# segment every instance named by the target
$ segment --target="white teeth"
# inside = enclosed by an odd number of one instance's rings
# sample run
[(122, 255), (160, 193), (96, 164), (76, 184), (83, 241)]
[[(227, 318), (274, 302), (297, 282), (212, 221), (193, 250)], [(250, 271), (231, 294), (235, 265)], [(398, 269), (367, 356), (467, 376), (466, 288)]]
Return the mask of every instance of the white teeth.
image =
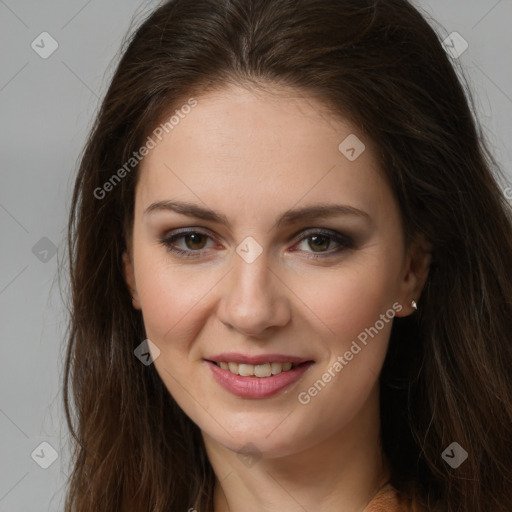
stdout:
[(228, 370), (232, 373), (242, 376), (271, 377), (270, 376), (279, 374), (285, 371), (288, 371), (296, 366), (289, 362), (283, 363), (279, 363), (275, 362), (256, 365), (246, 364), (241, 364), (230, 362), (220, 362), (216, 364), (223, 369)]
[(282, 372), (282, 363), (271, 363), (271, 372), (273, 376)]
[(254, 375), (258, 377), (269, 377), (272, 375), (271, 370), (271, 366), (270, 362), (265, 364), (255, 365), (254, 368)]
[(238, 367), (238, 374), (242, 376), (253, 376), (254, 374), (254, 365), (246, 364), (239, 364)]

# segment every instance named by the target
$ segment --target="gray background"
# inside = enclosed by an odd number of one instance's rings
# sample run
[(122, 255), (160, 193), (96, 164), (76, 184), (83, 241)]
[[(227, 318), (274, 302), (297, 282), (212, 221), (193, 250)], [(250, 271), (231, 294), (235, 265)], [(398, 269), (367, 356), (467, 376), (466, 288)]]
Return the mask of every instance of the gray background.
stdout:
[[(0, 276), (0, 512), (62, 511), (69, 457), (61, 394), (66, 314), (56, 276), (58, 262), (65, 257), (64, 237), (72, 183), (80, 153), (99, 101), (106, 89), (121, 42), (134, 17), (138, 20), (159, 2), (128, 0), (0, 0), (0, 41), (1, 55), (0, 94), (0, 153), (1, 157), (0, 206), (1, 257)], [(417, 0), (417, 4), (437, 21), (436, 26), (443, 39), (455, 30), (468, 42), (469, 48), (457, 59), (464, 68), (476, 100), (478, 114), (495, 155), (507, 175), (503, 188), (512, 185), (512, 154), (510, 146), (512, 127), (512, 68), (509, 63), (512, 49), (512, 0)], [(44, 60), (30, 46), (42, 32), (48, 32), (58, 43), (58, 49)], [(50, 449), (39, 446), (41, 442), (49, 443), (59, 457), (45, 470), (36, 463), (50, 462)], [(45, 40), (45, 52), (50, 43)]]

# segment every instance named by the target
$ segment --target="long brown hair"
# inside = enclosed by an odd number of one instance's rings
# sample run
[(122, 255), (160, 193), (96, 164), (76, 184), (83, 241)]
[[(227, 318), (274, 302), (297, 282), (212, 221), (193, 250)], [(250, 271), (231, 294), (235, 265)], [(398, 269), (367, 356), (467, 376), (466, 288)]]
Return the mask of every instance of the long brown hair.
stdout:
[[(83, 153), (73, 195), (68, 234), (71, 298), (71, 313), (64, 383), (64, 399), (68, 424), (74, 439), (74, 452), (66, 505), (66, 512), (107, 511), (212, 511), (214, 476), (197, 426), (181, 411), (165, 387), (153, 365), (145, 366), (132, 353), (145, 337), (142, 315), (133, 306), (122, 272), (121, 257), (130, 241), (138, 165), (112, 184), (112, 176), (133, 156), (159, 121), (191, 97), (199, 98), (201, 92), (230, 83), (253, 86), (269, 83), (295, 88), (331, 107), (332, 112), (349, 118), (373, 141), (401, 211), (406, 240), (422, 234), (434, 247), (431, 270), (415, 316), (394, 319), (389, 349), (381, 376), (382, 447), (391, 465), (393, 486), (433, 512), (510, 512), (512, 479), (512, 231), (511, 210), (491, 169), (496, 165), (487, 151), (468, 102), (469, 96), (434, 30), (407, 0), (172, 0), (155, 9), (131, 37), (116, 70)], [(468, 452), (468, 459), (455, 470), (440, 455), (454, 441)]]

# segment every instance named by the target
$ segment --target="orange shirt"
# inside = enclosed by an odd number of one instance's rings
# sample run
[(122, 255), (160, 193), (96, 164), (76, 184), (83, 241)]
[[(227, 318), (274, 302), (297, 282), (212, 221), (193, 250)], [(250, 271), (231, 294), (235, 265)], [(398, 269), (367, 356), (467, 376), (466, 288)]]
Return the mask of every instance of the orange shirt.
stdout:
[(395, 488), (390, 483), (381, 488), (370, 502), (365, 508), (363, 512), (412, 512), (413, 509), (407, 499), (401, 496)]

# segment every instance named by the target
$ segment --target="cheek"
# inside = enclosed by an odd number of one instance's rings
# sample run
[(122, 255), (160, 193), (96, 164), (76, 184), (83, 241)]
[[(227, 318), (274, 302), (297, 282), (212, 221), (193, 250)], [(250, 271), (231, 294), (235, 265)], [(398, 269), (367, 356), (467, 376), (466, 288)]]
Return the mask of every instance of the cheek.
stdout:
[(375, 246), (372, 250), (353, 257), (335, 268), (323, 269), (310, 269), (300, 277), (296, 275), (293, 291), (315, 316), (319, 329), (341, 349), (361, 332), (375, 324), (383, 314), (393, 317), (392, 307), (396, 300), (399, 281), (400, 263), (400, 254), (391, 248), (379, 248)]
[(209, 314), (208, 307), (208, 292), (214, 288), (219, 279), (218, 272), (192, 270), (171, 266), (160, 258), (140, 262), (137, 284), (138, 293), (142, 306), (145, 327), (148, 338), (153, 340), (159, 345), (160, 349), (168, 347), (174, 349), (183, 348), (192, 341), (197, 333), (196, 329), (200, 329), (199, 320)]
[[(328, 438), (341, 428), (350, 424), (360, 414), (371, 396), (373, 396), (372, 404), (376, 403), (376, 389), (380, 372), (385, 359), (394, 316), (396, 312), (393, 306), (394, 301), (390, 292), (391, 284), (385, 279), (379, 280), (367, 274), (362, 273), (345, 279), (340, 275), (338, 279), (333, 278), (329, 280), (331, 292), (330, 301), (319, 296), (311, 296), (309, 304), (321, 312), (322, 320), (329, 328), (330, 332), (321, 338), (327, 357), (309, 377), (303, 381), (294, 394), (297, 411), (303, 419), (293, 435), (302, 435), (304, 445), (314, 445), (320, 438)], [(377, 423), (377, 417), (370, 415), (368, 428)]]
[[(301, 286), (294, 289), (319, 320), (316, 321), (324, 334), (321, 339), (327, 358), (321, 367), (298, 390), (303, 393), (301, 404), (315, 402), (315, 410), (328, 425), (328, 418), (345, 421), (362, 405), (376, 382), (386, 355), (390, 333), (396, 313), (403, 308), (396, 300), (401, 257), (399, 252), (390, 247), (384, 250), (382, 246), (378, 251), (377, 247), (335, 271), (303, 277)], [(343, 407), (337, 408), (325, 407), (329, 403), (343, 403)], [(311, 288), (312, 281), (316, 285)]]

